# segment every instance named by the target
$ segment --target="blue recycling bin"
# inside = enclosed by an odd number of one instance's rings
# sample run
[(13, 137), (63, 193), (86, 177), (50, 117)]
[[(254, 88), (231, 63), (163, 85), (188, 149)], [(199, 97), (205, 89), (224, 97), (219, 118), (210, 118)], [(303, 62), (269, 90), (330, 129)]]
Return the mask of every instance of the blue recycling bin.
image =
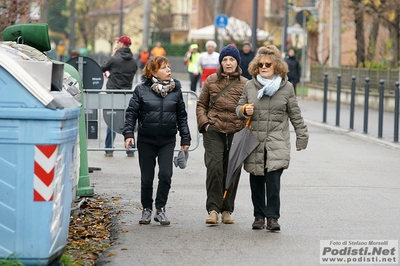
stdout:
[[(78, 169), (77, 149), (79, 144), (78, 135), (78, 120), (81, 113), (81, 105), (70, 93), (62, 89), (63, 79), (63, 67), (48, 60), (36, 60), (29, 53), (22, 56), (21, 47), (17, 50), (0, 42), (0, 258), (16, 257), (24, 265), (46, 265), (58, 260), (62, 255), (67, 244), (71, 209), (74, 198), (72, 193)], [(19, 57), (24, 60), (18, 61)]]

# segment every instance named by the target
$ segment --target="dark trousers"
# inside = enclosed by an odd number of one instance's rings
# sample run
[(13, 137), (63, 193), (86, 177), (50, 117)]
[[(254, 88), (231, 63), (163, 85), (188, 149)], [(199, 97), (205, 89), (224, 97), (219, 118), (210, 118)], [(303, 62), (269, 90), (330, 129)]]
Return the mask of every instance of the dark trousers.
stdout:
[(147, 208), (152, 209), (153, 199), (153, 184), (155, 172), (156, 160), (157, 157), (159, 170), (158, 175), (158, 184), (155, 201), (155, 205), (156, 209), (160, 209), (166, 206), (169, 192), (171, 185), (171, 180), (173, 172), (173, 156), (175, 145), (175, 143), (170, 143), (163, 146), (158, 146), (138, 141), (137, 145), (139, 156), (138, 156), (141, 175), (141, 201), (143, 208)]
[(197, 88), (197, 84), (198, 84), (200, 78), (200, 74), (196, 75), (192, 74), (194, 73), (189, 72), (190, 82), (191, 82), (190, 87), (191, 91), (196, 92)]
[(205, 149), (204, 159), (207, 170), (206, 183), (207, 198), (206, 203), (206, 208), (208, 212), (214, 210), (220, 213), (224, 211), (234, 212), (234, 203), (239, 182), (240, 174), (241, 171), (237, 171), (237, 175), (233, 176), (233, 181), (228, 190), (226, 198), (223, 200), (223, 195), (225, 188), (225, 184), (227, 176), (227, 168), (229, 156), (229, 150), (232, 142), (233, 134), (227, 134), (218, 132), (214, 127), (210, 126), (207, 132), (203, 133), (203, 145)]
[(264, 176), (256, 176), (250, 173), (250, 178), (251, 196), (253, 204), (254, 210), (254, 218), (274, 218), (279, 219), (280, 215), (280, 178), (283, 172), (283, 169), (270, 172), (265, 171)]
[(297, 95), (297, 90), (296, 89), (297, 83), (300, 81), (296, 80), (292, 80), (288, 78), (288, 81), (292, 83), (294, 90), (295, 95)]

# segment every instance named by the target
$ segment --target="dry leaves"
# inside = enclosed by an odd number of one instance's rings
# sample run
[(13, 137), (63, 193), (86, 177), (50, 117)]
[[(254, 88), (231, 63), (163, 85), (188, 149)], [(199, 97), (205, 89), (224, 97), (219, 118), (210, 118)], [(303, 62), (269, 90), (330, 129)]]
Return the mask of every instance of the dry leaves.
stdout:
[(113, 242), (111, 238), (111, 228), (113, 225), (113, 218), (117, 216), (120, 211), (116, 205), (119, 205), (119, 198), (113, 197), (111, 200), (97, 196), (90, 198), (83, 198), (80, 202), (76, 202), (70, 218), (69, 235), (65, 253), (63, 254), (70, 256), (75, 266), (76, 265), (94, 265), (96, 260)]

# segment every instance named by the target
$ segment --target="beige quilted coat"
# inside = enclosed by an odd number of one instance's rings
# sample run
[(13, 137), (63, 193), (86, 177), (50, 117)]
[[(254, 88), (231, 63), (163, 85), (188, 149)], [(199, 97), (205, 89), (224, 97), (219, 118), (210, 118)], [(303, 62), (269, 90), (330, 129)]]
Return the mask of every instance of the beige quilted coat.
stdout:
[[(293, 126), (296, 134), (296, 148), (306, 149), (309, 137), (307, 127), (304, 123), (298, 103), (291, 83), (287, 81), (287, 76), (281, 83), (279, 90), (271, 97), (264, 95), (261, 99), (257, 99), (258, 91), (263, 86), (255, 79), (249, 80), (244, 87), (243, 92), (236, 108), (236, 114), (241, 119), (245, 119), (248, 117), (242, 113), (242, 106), (247, 103), (255, 103), (254, 112), (251, 119), (252, 133), (261, 143), (246, 159), (244, 163), (244, 169), (248, 172), (255, 175), (264, 176), (264, 168), (269, 172), (281, 169), (286, 169), (289, 167), (291, 147), (290, 141), (289, 120)], [(264, 164), (264, 152), (266, 149), (266, 164)]]

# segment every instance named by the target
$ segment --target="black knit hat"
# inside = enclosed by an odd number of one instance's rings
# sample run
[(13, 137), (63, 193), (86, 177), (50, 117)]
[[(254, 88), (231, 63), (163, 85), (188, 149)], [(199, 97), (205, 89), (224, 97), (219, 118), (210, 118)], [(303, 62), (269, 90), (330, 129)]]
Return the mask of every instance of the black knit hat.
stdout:
[(241, 59), (240, 54), (237, 48), (231, 45), (227, 45), (229, 46), (224, 47), (220, 53), (219, 60), (220, 64), (225, 56), (231, 56), (235, 58), (237, 61), (239, 66), (241, 62)]

